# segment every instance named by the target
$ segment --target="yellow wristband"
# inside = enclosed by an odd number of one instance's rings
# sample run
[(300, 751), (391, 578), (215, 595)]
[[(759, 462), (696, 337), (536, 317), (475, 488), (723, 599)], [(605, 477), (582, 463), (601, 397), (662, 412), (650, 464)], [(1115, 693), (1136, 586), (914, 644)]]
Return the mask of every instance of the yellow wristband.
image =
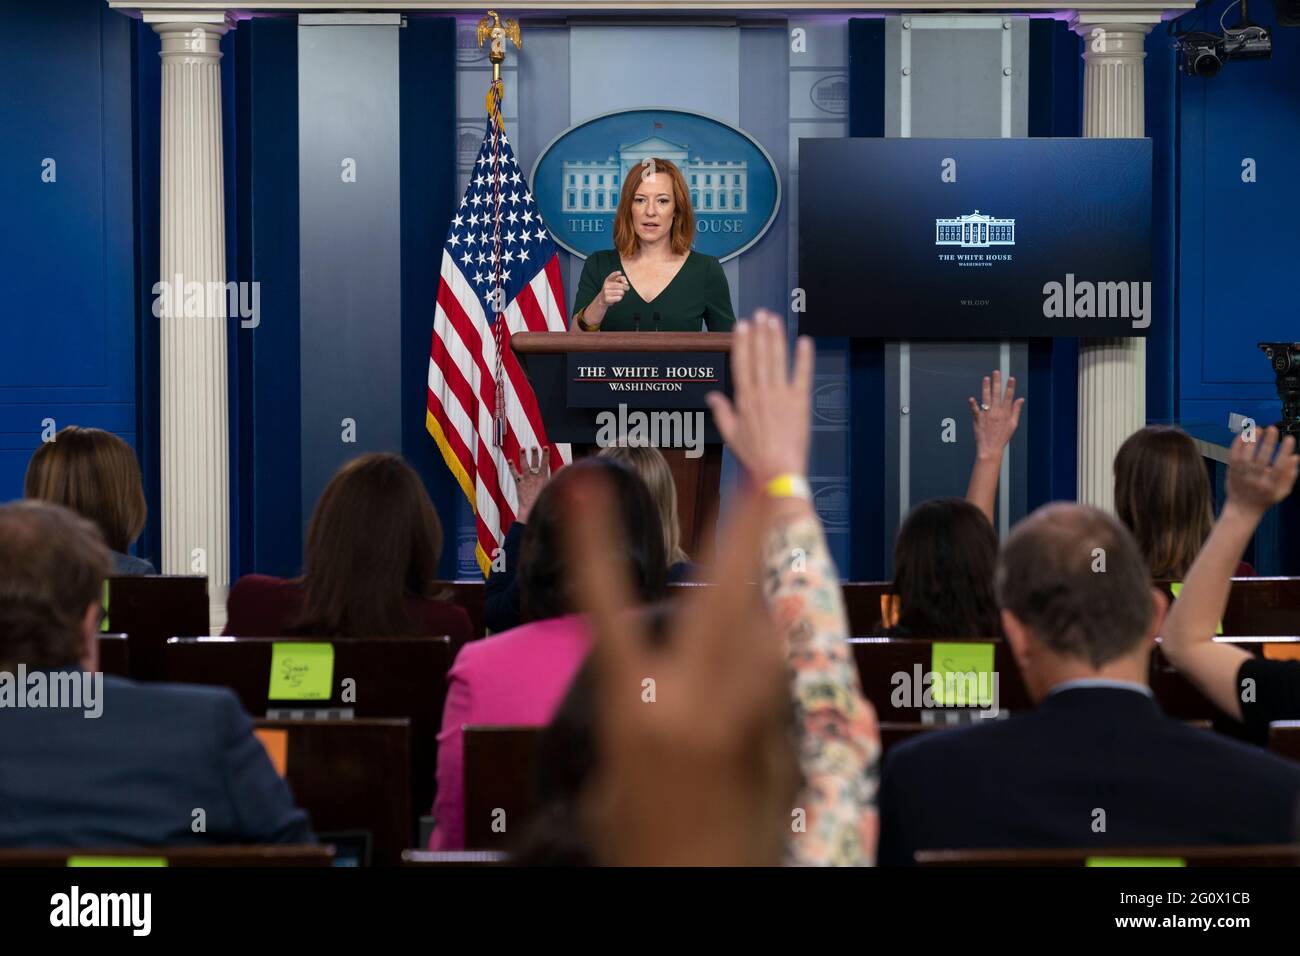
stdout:
[(811, 490), (807, 480), (804, 476), (792, 473), (785, 473), (774, 478), (767, 482), (765, 490), (768, 495), (775, 498), (800, 498), (807, 501), (811, 501)]

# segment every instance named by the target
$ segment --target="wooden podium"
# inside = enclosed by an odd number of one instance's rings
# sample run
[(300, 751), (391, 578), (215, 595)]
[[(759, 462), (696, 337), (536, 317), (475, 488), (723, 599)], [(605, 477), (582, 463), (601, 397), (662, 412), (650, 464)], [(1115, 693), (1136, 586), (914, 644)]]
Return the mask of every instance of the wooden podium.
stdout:
[[(676, 484), (683, 547), (694, 561), (700, 558), (702, 546), (713, 540), (721, 475), (722, 445), (702, 396), (705, 390), (719, 390), (730, 394), (730, 333), (608, 332), (523, 332), (512, 334), (511, 344), (526, 371), (536, 395), (550, 441), (572, 443), (575, 459), (597, 451), (598, 414), (615, 411), (621, 402), (630, 410), (702, 412), (705, 426), (703, 454), (692, 459), (685, 448), (661, 447)], [(573, 369), (578, 362), (619, 360), (643, 368), (671, 369), (675, 359), (681, 361), (704, 354), (716, 365), (717, 381), (685, 378), (680, 395), (641, 392), (611, 393), (602, 405), (593, 405), (591, 399), (578, 400), (571, 391), (576, 379)]]

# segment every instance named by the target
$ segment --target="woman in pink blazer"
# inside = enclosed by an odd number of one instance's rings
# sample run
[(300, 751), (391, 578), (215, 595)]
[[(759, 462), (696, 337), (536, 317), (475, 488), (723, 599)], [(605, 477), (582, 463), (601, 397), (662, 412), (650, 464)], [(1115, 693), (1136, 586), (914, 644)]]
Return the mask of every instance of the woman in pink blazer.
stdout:
[(574, 576), (565, 561), (561, 503), (585, 470), (598, 469), (612, 488), (623, 526), (624, 557), (643, 603), (658, 601), (666, 594), (667, 559), (655, 502), (645, 484), (631, 469), (611, 459), (588, 458), (563, 469), (543, 489), (531, 509), (520, 554), (519, 579), (524, 625), (462, 647), (448, 676), (449, 683), (438, 750), (437, 794), (433, 808), (435, 826), (428, 848), (438, 851), (465, 848), (462, 729), (466, 726), (495, 725), (545, 726), (552, 718), (587, 653), (589, 642), (583, 619), (572, 612), (577, 603), (569, 590)]

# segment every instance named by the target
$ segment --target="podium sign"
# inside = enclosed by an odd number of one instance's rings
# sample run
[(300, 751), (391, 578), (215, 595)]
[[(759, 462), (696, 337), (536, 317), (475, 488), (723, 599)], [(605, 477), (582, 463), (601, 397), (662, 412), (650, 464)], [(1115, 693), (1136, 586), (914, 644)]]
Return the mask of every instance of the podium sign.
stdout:
[(574, 456), (594, 453), (603, 444), (650, 444), (660, 448), (673, 475), (684, 549), (693, 556), (712, 538), (722, 471), (722, 442), (704, 399), (711, 390), (730, 395), (730, 333), (615, 332), (585, 333), (516, 332), (511, 343), (525, 369), (542, 412), (549, 441), (574, 443)]
[(665, 409), (701, 409), (706, 407), (705, 394), (726, 388), (727, 354), (718, 352), (631, 353), (611, 352), (569, 353), (566, 358), (567, 404), (569, 408), (613, 409), (621, 404), (642, 408)]

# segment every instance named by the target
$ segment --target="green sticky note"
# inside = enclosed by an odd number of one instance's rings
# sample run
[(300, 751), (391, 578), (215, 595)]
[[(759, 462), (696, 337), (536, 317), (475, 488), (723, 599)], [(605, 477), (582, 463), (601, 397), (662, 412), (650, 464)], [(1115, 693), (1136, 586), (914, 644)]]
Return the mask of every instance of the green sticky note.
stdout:
[(109, 581), (105, 579), (102, 586), (102, 605), (103, 613), (101, 622), (100, 631), (105, 633), (109, 631), (109, 620), (108, 613), (109, 609), (110, 591)]
[[(1179, 596), (1183, 585), (1182, 582), (1170, 582), (1169, 587), (1172, 595), (1176, 600)], [(1217, 624), (1216, 636), (1221, 636), (1224, 634), (1222, 620)]]
[(273, 644), (268, 698), (272, 700), (327, 700), (331, 697), (334, 657), (334, 647), (328, 643), (308, 643), (286, 642)]
[(67, 859), (67, 867), (168, 867), (168, 861), (161, 857), (102, 856), (101, 856), (72, 856)]
[(1085, 866), (1090, 867), (1186, 867), (1186, 861), (1181, 858), (1154, 858), (1132, 857), (1088, 857), (1085, 861)]
[(940, 642), (933, 644), (931, 670), (934, 674), (931, 690), (934, 701), (941, 706), (989, 707), (993, 704), (994, 690), (993, 677), (995, 649), (992, 643), (958, 642)]

